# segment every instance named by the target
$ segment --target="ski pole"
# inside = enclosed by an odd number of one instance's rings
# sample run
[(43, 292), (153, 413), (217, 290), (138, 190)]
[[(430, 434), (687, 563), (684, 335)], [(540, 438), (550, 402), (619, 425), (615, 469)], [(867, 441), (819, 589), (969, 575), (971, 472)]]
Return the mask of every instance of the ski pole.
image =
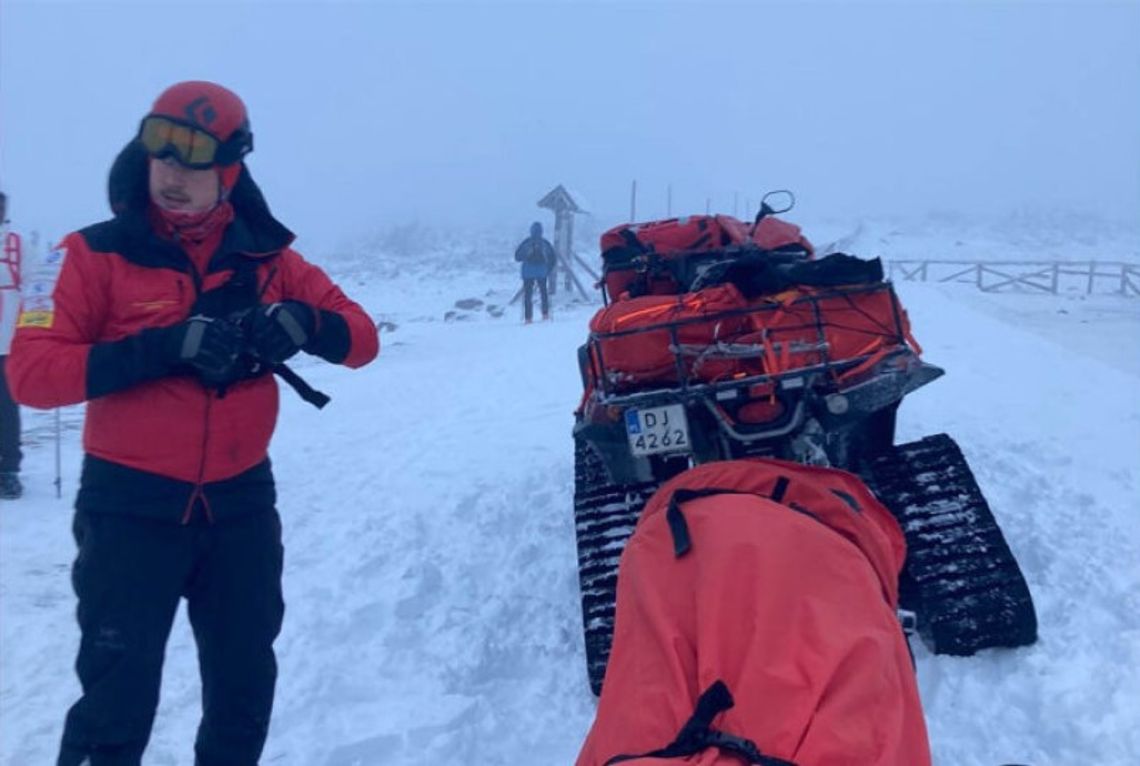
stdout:
[(56, 490), (57, 499), (60, 499), (62, 495), (61, 484), (61, 421), (60, 408), (55, 408), (55, 478), (54, 482)]

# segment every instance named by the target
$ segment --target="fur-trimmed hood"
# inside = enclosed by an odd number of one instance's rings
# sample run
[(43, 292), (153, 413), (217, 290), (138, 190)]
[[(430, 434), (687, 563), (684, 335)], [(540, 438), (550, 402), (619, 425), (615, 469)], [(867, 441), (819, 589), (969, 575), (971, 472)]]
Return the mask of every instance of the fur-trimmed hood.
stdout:
[[(228, 198), (235, 210), (235, 221), (231, 226), (239, 236), (234, 243), (235, 248), (250, 254), (269, 254), (281, 251), (293, 242), (296, 236), (273, 216), (261, 191), (252, 178), (247, 167), (243, 161), (239, 176)], [(131, 140), (120, 152), (114, 161), (108, 177), (108, 202), (116, 219), (130, 226), (145, 220), (149, 203), (148, 174), (148, 155), (138, 140)]]

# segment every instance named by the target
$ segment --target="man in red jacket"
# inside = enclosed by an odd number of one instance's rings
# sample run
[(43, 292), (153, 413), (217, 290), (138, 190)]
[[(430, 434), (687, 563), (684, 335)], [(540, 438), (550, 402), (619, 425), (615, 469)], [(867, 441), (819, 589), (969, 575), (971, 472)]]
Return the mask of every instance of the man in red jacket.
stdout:
[(269, 724), (277, 671), (272, 647), (283, 617), (281, 530), (267, 450), (279, 407), (275, 371), (315, 403), (324, 403), (283, 365), (299, 350), (353, 368), (369, 363), (378, 353), (378, 334), (370, 317), (322, 272), (289, 247), (294, 235), (273, 217), (242, 159), (254, 146), (245, 107), (237, 95), (211, 82), (183, 82), (164, 90), (112, 167), (108, 187), (114, 218), (69, 235), (46, 261), (56, 269), (28, 281), (7, 371), (14, 399), (28, 406), (47, 408), (87, 401), (82, 474), (73, 527), (79, 550), (73, 573), (82, 638), (76, 667), (84, 693), (67, 714), (58, 766), (122, 766), (139, 764), (150, 734), (158, 699), (165, 644), (179, 600), (185, 596), (198, 650), (203, 689), (203, 715), (195, 744), (196, 766), (252, 766), (258, 762)]

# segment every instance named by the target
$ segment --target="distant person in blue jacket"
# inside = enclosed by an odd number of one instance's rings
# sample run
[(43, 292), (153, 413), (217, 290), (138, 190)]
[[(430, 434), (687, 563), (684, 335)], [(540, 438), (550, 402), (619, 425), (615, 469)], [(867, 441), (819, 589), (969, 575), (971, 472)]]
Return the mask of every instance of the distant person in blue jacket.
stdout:
[(515, 260), (521, 263), (521, 277), (523, 281), (525, 323), (530, 324), (532, 320), (533, 308), (532, 294), (535, 283), (539, 286), (543, 320), (550, 319), (550, 312), (548, 288), (548, 278), (556, 263), (556, 255), (552, 244), (542, 236), (542, 224), (534, 221), (530, 228), (530, 236), (519, 244), (515, 253)]

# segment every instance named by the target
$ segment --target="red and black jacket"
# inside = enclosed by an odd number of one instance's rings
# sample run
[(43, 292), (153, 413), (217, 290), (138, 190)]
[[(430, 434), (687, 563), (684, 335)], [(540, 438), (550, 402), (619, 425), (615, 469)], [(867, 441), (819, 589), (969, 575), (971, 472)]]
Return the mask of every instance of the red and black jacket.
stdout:
[(25, 406), (49, 408), (88, 401), (83, 441), (86, 457), (77, 506), (81, 510), (119, 512), (187, 520), (198, 498), (213, 517), (274, 503), (274, 491), (267, 453), (278, 410), (278, 387), (271, 374), (245, 378), (222, 391), (205, 387), (193, 374), (173, 374), (145, 354), (144, 332), (175, 324), (198, 312), (220, 317), (259, 303), (302, 300), (319, 310), (318, 331), (304, 350), (335, 363), (359, 368), (378, 354), (378, 333), (370, 317), (318, 268), (289, 247), (294, 235), (274, 218), (245, 167), (230, 197), (235, 214), (202, 274), (179, 244), (158, 236), (147, 217), (146, 154), (133, 142), (121, 153), (112, 169), (109, 187), (115, 218), (68, 235), (60, 246), (64, 257), (46, 314), (41, 310), (36, 322), (20, 322), (7, 368), (12, 395)]

